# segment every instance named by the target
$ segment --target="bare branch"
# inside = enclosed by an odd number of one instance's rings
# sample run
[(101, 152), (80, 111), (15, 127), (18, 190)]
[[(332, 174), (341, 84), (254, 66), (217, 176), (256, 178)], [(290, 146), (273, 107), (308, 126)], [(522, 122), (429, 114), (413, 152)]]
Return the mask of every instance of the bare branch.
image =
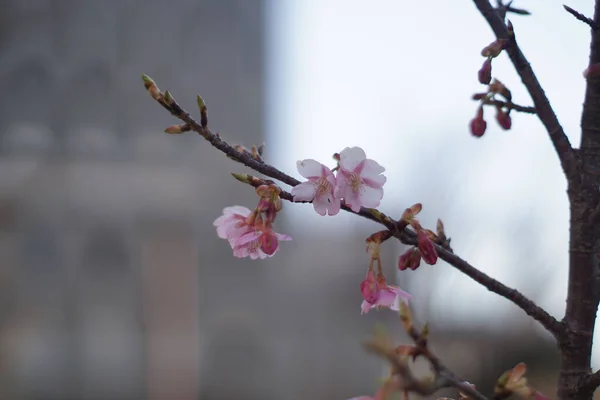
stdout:
[(532, 98), (538, 116), (548, 133), (561, 163), (563, 170), (568, 177), (575, 175), (576, 163), (576, 157), (569, 141), (553, 110), (547, 97), (528, 61), (518, 46), (512, 28), (510, 33), (502, 17), (492, 5), (486, 0), (473, 0), (476, 6), (491, 27), (498, 39), (508, 40), (508, 45), (505, 50), (509, 57), (522, 81)]
[(598, 30), (598, 25), (591, 19), (582, 14), (577, 11), (566, 5), (563, 5), (564, 9), (580, 21), (585, 23), (585, 24), (589, 25), (592, 30)]

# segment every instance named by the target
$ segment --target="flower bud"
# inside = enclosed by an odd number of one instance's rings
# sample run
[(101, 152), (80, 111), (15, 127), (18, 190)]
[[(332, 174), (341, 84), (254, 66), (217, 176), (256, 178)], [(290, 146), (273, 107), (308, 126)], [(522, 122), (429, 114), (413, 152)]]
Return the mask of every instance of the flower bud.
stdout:
[(483, 108), (480, 106), (477, 113), (476, 117), (470, 121), (470, 130), (473, 136), (480, 137), (485, 133), (487, 127), (487, 123), (486, 122), (483, 118)]
[(416, 270), (420, 266), (421, 256), (420, 252), (418, 248), (410, 248), (401, 255), (399, 256), (398, 265), (399, 270), (403, 271), (407, 269)]
[(505, 130), (509, 130), (511, 127), (512, 123), (511, 118), (508, 113), (503, 111), (501, 108), (497, 108), (497, 110), (496, 119), (499, 125)]
[(379, 284), (375, 278), (372, 270), (369, 270), (366, 275), (366, 279), (362, 281), (360, 287), (362, 296), (368, 303), (372, 304), (376, 303), (379, 298), (380, 292)]
[(429, 238), (426, 232), (423, 229), (419, 230), (417, 235), (418, 243), (418, 247), (420, 251), (422, 259), (429, 265), (434, 265), (437, 261), (438, 255), (433, 243)]
[(501, 52), (502, 50), (506, 48), (507, 41), (502, 39), (498, 39), (491, 43), (483, 49), (482, 48), (481, 55), (484, 57), (494, 58), (498, 56)]
[(492, 71), (491, 58), (487, 58), (478, 72), (478, 79), (480, 83), (485, 84), (489, 84), (491, 80), (492, 76), (491, 75)]
[(263, 232), (260, 238), (260, 248), (265, 254), (270, 255), (274, 254), (278, 247), (278, 240), (276, 235), (271, 231)]

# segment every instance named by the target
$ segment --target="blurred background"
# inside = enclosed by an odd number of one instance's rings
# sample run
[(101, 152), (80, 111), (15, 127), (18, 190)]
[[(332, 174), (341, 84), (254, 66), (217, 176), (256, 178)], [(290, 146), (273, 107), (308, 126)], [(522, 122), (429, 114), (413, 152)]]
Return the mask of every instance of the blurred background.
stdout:
[[(161, 132), (175, 121), (147, 95), (139, 78), (144, 71), (172, 93), (187, 110), (194, 110), (196, 92), (208, 102), (210, 126), (229, 141), (249, 147), (266, 141), (265, 160), (296, 176), (295, 161), (309, 157), (332, 165), (331, 155), (347, 146), (359, 146), (386, 168), (387, 181), (381, 210), (396, 217), (410, 204), (423, 202), (422, 223), (432, 230), (438, 217), (444, 221), (456, 253), (489, 274), (520, 290), (561, 319), (566, 291), (568, 227), (566, 188), (555, 154), (540, 123), (532, 116), (513, 114), (513, 130), (501, 131), (487, 110), (488, 132), (479, 141), (469, 135), (468, 124), (477, 109), (470, 95), (484, 89), (475, 78), (483, 60), (478, 52), (494, 38), (471, 1), (337, 0), (0, 0), (0, 399), (207, 399), (344, 399), (374, 392), (388, 367), (359, 346), (379, 321), (401, 342), (405, 340), (394, 312), (380, 311), (361, 316), (359, 286), (368, 265), (363, 240), (379, 227), (351, 216), (319, 217), (309, 205), (285, 205), (275, 230), (294, 236), (273, 258), (261, 262), (234, 258), (226, 241), (218, 239), (212, 224), (224, 207), (237, 204), (252, 208), (257, 200), (253, 190), (232, 180), (229, 172), (247, 172), (193, 134), (170, 136)], [(413, 295), (417, 320), (430, 323), (432, 347), (459, 374), (488, 392), (499, 375), (520, 361), (528, 362), (531, 383), (553, 397), (558, 355), (550, 338), (513, 305), (482, 288), (443, 262), (400, 273), (396, 268), (397, 258), (406, 248), (390, 241), (383, 246), (385, 273)], [(519, 0), (514, 3), (533, 12), (531, 17), (511, 16), (517, 38), (537, 73), (572, 142), (577, 145), (590, 33), (554, 0)], [(511, 89), (516, 103), (532, 104), (507, 59), (503, 55), (493, 62), (493, 73)], [(592, 1), (572, 0), (568, 5), (591, 16)], [(595, 352), (594, 365), (600, 368), (600, 353)]]

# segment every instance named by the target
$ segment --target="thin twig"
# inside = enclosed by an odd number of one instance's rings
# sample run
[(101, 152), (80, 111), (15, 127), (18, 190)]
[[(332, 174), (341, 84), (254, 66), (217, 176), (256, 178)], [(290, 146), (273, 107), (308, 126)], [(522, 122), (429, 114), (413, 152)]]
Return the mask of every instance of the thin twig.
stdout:
[(578, 20), (588, 25), (591, 29), (595, 31), (598, 30), (598, 25), (591, 19), (582, 14), (570, 7), (566, 5), (563, 5), (564, 9), (572, 15)]
[(526, 106), (522, 106), (511, 102), (507, 102), (499, 100), (493, 100), (484, 100), (483, 103), (488, 105), (492, 105), (505, 108), (516, 111), (535, 115), (536, 111), (535, 107)]
[(564, 172), (570, 178), (574, 176), (576, 172), (576, 157), (569, 141), (553, 110), (547, 97), (528, 61), (518, 46), (514, 34), (509, 36), (509, 31), (502, 18), (497, 11), (488, 0), (472, 0), (480, 12), (487, 21), (498, 39), (503, 39), (508, 40), (508, 45), (505, 50), (509, 57), (522, 81), (532, 98), (538, 117), (546, 129), (554, 146), (556, 152), (559, 158)]

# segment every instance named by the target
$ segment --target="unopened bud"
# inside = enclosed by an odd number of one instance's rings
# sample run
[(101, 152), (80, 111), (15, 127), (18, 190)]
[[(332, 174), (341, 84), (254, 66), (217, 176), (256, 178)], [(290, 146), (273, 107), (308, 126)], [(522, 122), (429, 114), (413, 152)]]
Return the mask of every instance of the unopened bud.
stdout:
[(207, 107), (205, 102), (201, 96), (197, 94), (197, 104), (199, 108), (201, 116), (201, 125), (202, 127), (206, 127), (208, 123), (207, 114)]
[(274, 254), (278, 247), (278, 241), (277, 237), (274, 233), (270, 231), (271, 232), (263, 232), (260, 238), (260, 248), (265, 254), (270, 255)]
[(476, 117), (470, 121), (470, 130), (472, 135), (478, 137), (483, 136), (485, 132), (487, 127), (487, 123), (483, 118), (483, 109), (480, 105)]
[(190, 127), (187, 123), (182, 125), (174, 125), (167, 127), (164, 131), (165, 133), (172, 134), (179, 134), (190, 131)]
[(162, 98), (162, 94), (160, 90), (156, 84), (150, 77), (145, 74), (142, 74), (142, 78), (145, 87), (149, 93), (155, 100), (159, 100)]
[(500, 39), (498, 39), (491, 43), (483, 49), (482, 48), (481, 55), (484, 57), (494, 58), (497, 57), (506, 46), (506, 40)]
[(437, 252), (433, 243), (429, 238), (426, 232), (422, 229), (417, 232), (418, 245), (419, 251), (420, 249), (422, 259), (429, 265), (434, 265), (437, 261), (438, 257)]
[(398, 268), (402, 271), (408, 269), (412, 270), (416, 270), (420, 266), (421, 256), (420, 252), (418, 248), (410, 248), (401, 255), (399, 257), (398, 264)]
[(480, 83), (485, 84), (489, 84), (493, 75), (491, 75), (492, 71), (491, 59), (487, 58), (478, 72), (478, 79)]
[(511, 128), (512, 124), (511, 118), (509, 114), (508, 113), (503, 111), (501, 108), (497, 108), (497, 110), (496, 119), (498, 123), (504, 130), (508, 130)]

